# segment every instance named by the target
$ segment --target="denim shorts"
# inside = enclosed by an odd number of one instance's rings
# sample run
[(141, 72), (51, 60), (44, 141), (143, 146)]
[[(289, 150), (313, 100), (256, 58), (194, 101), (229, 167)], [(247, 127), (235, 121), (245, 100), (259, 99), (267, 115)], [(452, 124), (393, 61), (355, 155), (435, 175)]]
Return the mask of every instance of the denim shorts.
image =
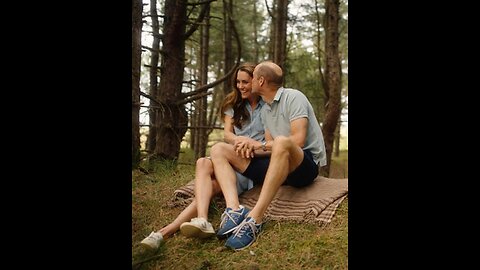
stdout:
[(236, 176), (237, 190), (237, 194), (239, 195), (253, 187), (253, 181), (248, 178), (240, 173), (239, 172), (235, 172)]
[[(313, 182), (318, 175), (318, 165), (314, 162), (312, 154), (309, 150), (303, 150), (304, 156), (302, 163), (292, 172), (288, 175), (283, 185), (289, 185), (295, 187), (302, 187), (308, 185)], [(254, 185), (258, 185), (263, 184), (264, 179), (270, 162), (270, 157), (254, 157), (251, 161), (248, 167), (242, 174), (247, 177), (253, 180)]]

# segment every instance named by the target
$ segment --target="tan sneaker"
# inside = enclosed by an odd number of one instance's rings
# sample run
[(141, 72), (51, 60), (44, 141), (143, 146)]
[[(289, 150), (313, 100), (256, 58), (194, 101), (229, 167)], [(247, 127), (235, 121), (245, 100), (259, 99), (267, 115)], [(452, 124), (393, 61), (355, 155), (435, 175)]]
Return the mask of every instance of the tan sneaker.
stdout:
[(180, 230), (183, 235), (187, 237), (206, 238), (210, 237), (216, 234), (210, 222), (203, 218), (194, 218), (189, 222), (185, 222), (180, 226)]
[(157, 249), (160, 245), (163, 240), (163, 235), (160, 233), (153, 232), (139, 243), (146, 247), (152, 249)]

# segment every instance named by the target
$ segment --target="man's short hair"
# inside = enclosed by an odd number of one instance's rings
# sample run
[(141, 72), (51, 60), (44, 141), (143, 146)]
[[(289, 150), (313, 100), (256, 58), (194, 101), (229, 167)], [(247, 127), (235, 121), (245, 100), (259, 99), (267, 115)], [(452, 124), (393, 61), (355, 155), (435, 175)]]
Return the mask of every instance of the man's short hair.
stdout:
[(274, 63), (270, 61), (266, 61), (257, 65), (257, 72), (258, 76), (264, 76), (265, 78), (268, 82), (280, 87), (283, 83), (283, 74), (282, 70), (279, 66)]

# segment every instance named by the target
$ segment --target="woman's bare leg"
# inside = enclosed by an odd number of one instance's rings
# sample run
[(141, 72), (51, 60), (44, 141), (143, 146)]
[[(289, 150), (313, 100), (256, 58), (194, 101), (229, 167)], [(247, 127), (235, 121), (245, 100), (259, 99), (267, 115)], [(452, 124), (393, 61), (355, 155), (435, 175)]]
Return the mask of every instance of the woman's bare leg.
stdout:
[(216, 180), (212, 179), (213, 171), (213, 166), (211, 161), (207, 158), (201, 158), (197, 160), (195, 177), (195, 197), (190, 205), (189, 205), (179, 214), (175, 220), (158, 231), (162, 234), (164, 238), (168, 238), (180, 229), (180, 225), (185, 222), (187, 222), (196, 217), (202, 217), (208, 220), (208, 209), (210, 204), (211, 198), (221, 192), (220, 186)]

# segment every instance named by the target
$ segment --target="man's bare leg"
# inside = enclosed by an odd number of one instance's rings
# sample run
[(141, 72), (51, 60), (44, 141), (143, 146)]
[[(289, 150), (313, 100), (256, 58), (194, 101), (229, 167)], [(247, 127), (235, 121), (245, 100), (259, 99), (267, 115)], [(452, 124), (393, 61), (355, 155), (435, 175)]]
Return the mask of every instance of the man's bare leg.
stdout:
[(254, 207), (247, 216), (253, 217), (257, 223), (261, 223), (264, 214), (282, 184), (286, 179), (289, 173), (293, 171), (302, 163), (304, 155), (303, 150), (288, 137), (280, 136), (274, 139), (269, 167), (267, 171), (259, 197), (258, 201)]

